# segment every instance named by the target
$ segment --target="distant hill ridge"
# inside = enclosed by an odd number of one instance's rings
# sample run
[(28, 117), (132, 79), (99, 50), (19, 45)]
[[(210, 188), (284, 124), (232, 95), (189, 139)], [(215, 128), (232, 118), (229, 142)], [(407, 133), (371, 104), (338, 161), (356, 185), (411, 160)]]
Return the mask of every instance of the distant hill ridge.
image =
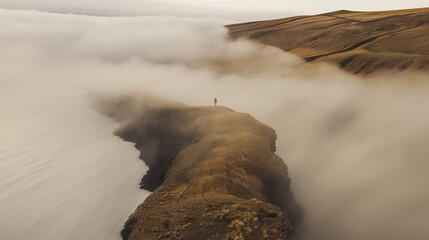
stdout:
[(366, 75), (386, 71), (402, 71), (429, 70), (429, 8), (372, 12), (355, 12), (344, 10), (311, 16), (301, 16), (272, 20), (236, 24), (225, 26), (229, 29), (231, 38), (243, 37), (253, 39), (266, 44), (281, 48), (282, 50), (290, 52), (310, 62), (327, 62), (336, 64), (347, 71), (355, 74)]

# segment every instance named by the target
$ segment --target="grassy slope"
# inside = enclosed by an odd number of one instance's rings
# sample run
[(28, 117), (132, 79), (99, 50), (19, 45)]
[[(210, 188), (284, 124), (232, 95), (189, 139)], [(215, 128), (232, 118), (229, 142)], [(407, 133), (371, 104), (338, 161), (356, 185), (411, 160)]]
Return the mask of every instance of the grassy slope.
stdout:
[(322, 61), (336, 64), (348, 71), (357, 74), (367, 75), (382, 70), (429, 70), (429, 8), (374, 12), (363, 12), (339, 11), (313, 16), (301, 16), (274, 20), (237, 24), (227, 26), (233, 38), (244, 37), (256, 40), (266, 44), (278, 47), (284, 50), (295, 54), (309, 61)]
[(141, 158), (151, 168), (142, 181), (143, 187), (154, 191), (137, 209), (129, 218), (122, 233), (123, 238), (136, 240), (147, 239), (290, 239), (294, 233), (292, 225), (300, 223), (300, 210), (290, 190), (290, 181), (286, 166), (281, 158), (274, 154), (276, 135), (273, 129), (259, 122), (248, 114), (235, 112), (225, 107), (191, 107), (166, 101), (142, 100), (126, 97), (105, 101), (105, 108), (99, 110), (123, 124), (116, 134), (125, 140), (136, 143), (136, 147), (142, 153)]

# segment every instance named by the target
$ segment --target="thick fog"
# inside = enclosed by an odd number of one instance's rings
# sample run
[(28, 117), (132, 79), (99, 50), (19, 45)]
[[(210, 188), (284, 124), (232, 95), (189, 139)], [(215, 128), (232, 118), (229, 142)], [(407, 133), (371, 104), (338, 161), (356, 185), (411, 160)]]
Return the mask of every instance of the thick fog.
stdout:
[(376, 1), (370, 0), (351, 1), (337, 0), (304, 0), (296, 1), (274, 0), (187, 0), (123, 0), (119, 1), (111, 0), (90, 0), (92, 1), (78, 0), (2, 0), (0, 3), (0, 8), (19, 9), (47, 11), (54, 12), (109, 16), (136, 16), (159, 15), (171, 15), (183, 17), (187, 17), (191, 16), (196, 17), (210, 16), (237, 21), (251, 21), (285, 17), (293, 15), (313, 14), (317, 14), (344, 9), (355, 11), (374, 11), (428, 7), (427, 0), (413, 0), (403, 1), (381, 0)]
[(213, 18), (153, 17), (101, 17), (12, 10), (0, 10), (0, 198), (0, 239), (119, 239), (119, 232), (126, 218), (148, 194), (136, 188), (146, 169), (132, 145), (113, 136), (115, 124), (89, 107), (88, 98), (98, 94), (120, 95), (149, 93), (192, 105), (210, 105), (216, 96), (218, 104), (251, 114), (277, 131), (277, 152), (289, 167), (293, 190), (306, 215), (305, 223), (300, 232), (299, 239), (366, 239), (419, 240), (428, 239), (429, 203), (428, 176), (429, 102), (427, 76), (422, 73), (413, 73), (381, 76), (376, 79), (362, 79), (347, 74), (332, 66), (306, 64), (297, 57), (277, 49), (242, 40), (230, 41), (223, 26), (229, 22)]
[(295, 13), (292, 9), (287, 7), (281, 8), (274, 8), (269, 4), (262, 4), (255, 2), (257, 4), (249, 4), (249, 2), (231, 0), (227, 1), (207, 0), (183, 0), (179, 1), (167, 0), (123, 0), (119, 1), (111, 0), (93, 0), (89, 1), (81, 0), (40, 0), (36, 1), (26, 0), (2, 0), (0, 3), (0, 8), (14, 9), (33, 10), (60, 13), (68, 13), (92, 15), (105, 16), (142, 16), (165, 15), (184, 17), (214, 17), (236, 21), (249, 21), (262, 20), (270, 18), (278, 18), (290, 16)]

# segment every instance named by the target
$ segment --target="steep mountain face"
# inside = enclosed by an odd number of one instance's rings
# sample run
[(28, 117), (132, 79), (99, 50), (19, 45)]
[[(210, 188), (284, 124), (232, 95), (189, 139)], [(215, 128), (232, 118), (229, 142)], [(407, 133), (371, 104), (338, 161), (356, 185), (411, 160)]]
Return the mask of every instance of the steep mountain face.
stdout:
[(259, 122), (248, 114), (235, 112), (225, 107), (190, 107), (172, 102), (125, 97), (106, 100), (97, 106), (100, 111), (122, 123), (122, 127), (115, 133), (125, 140), (134, 142), (141, 153), (141, 158), (151, 168), (142, 181), (142, 187), (154, 191), (137, 209), (129, 218), (122, 232), (123, 239), (278, 239), (290, 239), (295, 233), (294, 227), (301, 222), (301, 210), (291, 193), (287, 167), (281, 158), (274, 154), (276, 135), (273, 129)]
[(232, 38), (244, 37), (256, 40), (269, 45), (275, 46), (297, 55), (309, 62), (327, 62), (336, 64), (347, 71), (356, 74), (366, 75), (382, 71), (400, 71), (429, 70), (429, 8), (374, 12), (353, 12), (345, 10), (311, 16), (301, 16), (274, 20), (254, 22), (230, 25), (226, 26), (229, 30)]

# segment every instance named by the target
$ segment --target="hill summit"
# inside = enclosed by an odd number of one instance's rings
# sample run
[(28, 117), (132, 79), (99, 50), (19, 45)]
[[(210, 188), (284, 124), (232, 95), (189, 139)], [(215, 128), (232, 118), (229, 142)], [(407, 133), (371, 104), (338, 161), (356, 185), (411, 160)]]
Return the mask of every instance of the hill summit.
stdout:
[(271, 45), (296, 55), (309, 62), (326, 62), (335, 64), (347, 71), (354, 74), (367, 75), (383, 71), (402, 71), (429, 70), (429, 8), (403, 10), (370, 12), (355, 12), (343, 10), (312, 16), (301, 16), (272, 20), (236, 24), (225, 26), (229, 29), (231, 38), (245, 37), (256, 40), (265, 44)]

